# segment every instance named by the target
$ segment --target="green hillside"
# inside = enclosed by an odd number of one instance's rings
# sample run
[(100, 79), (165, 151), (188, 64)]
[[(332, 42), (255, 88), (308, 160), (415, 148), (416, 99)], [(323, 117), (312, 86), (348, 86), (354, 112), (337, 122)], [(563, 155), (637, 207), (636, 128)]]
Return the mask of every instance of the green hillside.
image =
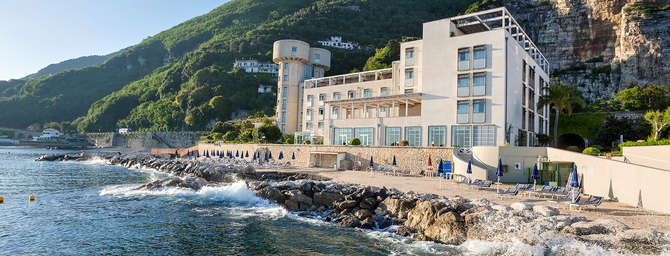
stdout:
[(97, 55), (85, 56), (72, 59), (49, 65), (41, 69), (37, 72), (29, 75), (21, 79), (24, 80), (37, 78), (54, 74), (60, 73), (68, 70), (84, 68), (85, 67), (92, 66), (104, 63), (108, 59), (120, 53), (122, 51), (118, 51), (107, 55)]
[(99, 65), (30, 80), (12, 90), (4, 90), (0, 97), (0, 123), (22, 128), (34, 123), (74, 120), (80, 131), (109, 131), (121, 126), (142, 130), (200, 130), (213, 120), (226, 120), (235, 110), (260, 111), (272, 115), (275, 102), (274, 96), (256, 94), (257, 84), (274, 84), (269, 77), (246, 74), (242, 71), (229, 73), (236, 58), (254, 58), (265, 61), (270, 61), (273, 41), (292, 37), (314, 44), (333, 35), (342, 36), (345, 40), (358, 42), (364, 49), (352, 51), (332, 49), (332, 68), (327, 75), (346, 73), (355, 68), (361, 69), (366, 59), (374, 54), (374, 48), (382, 47), (391, 39), (398, 39), (403, 36), (420, 36), (422, 22), (448, 17), (464, 11), (474, 1), (470, 0), (447, 1), (439, 0), (411, 2), (399, 0), (346, 0), (324, 1), (291, 0), (273, 1), (248, 0), (234, 0), (202, 16), (194, 18), (131, 47)]

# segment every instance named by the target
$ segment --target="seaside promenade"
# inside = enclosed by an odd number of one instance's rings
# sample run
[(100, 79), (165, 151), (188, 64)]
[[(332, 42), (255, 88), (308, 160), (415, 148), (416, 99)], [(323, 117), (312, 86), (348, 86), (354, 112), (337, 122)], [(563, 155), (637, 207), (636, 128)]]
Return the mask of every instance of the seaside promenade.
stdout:
[[(450, 181), (441, 181), (437, 178), (397, 176), (390, 176), (378, 174), (372, 175), (368, 172), (360, 171), (336, 171), (332, 169), (314, 168), (299, 168), (295, 169), (258, 169), (257, 172), (285, 172), (304, 173), (328, 178), (335, 182), (341, 183), (365, 185), (398, 189), (403, 192), (413, 191), (417, 193), (424, 193), (435, 194), (449, 198), (461, 197), (473, 200), (484, 198), (494, 203), (508, 206), (517, 202), (522, 202), (534, 205), (545, 205), (555, 207), (563, 214), (569, 214), (575, 216), (583, 216), (590, 220), (603, 219), (615, 219), (633, 228), (650, 229), (666, 232), (670, 230), (670, 214), (666, 214), (637, 208), (619, 202), (605, 201), (596, 208), (585, 208), (581, 210), (569, 209), (568, 204), (547, 198), (520, 195), (514, 196), (508, 195), (501, 197), (497, 195), (495, 185), (486, 189), (477, 189)], [(499, 189), (503, 189), (513, 185), (502, 184)]]

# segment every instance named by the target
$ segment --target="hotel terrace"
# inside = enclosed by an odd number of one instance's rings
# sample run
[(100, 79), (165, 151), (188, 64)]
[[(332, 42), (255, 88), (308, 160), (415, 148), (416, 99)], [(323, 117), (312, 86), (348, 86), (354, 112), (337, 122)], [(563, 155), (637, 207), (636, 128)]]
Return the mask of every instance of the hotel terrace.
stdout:
[(273, 61), (279, 65), (277, 123), (284, 133), (295, 134), (297, 144), (309, 139), (313, 143), (322, 142), (327, 145), (344, 145), (352, 138), (360, 139), (362, 145), (395, 145), (405, 140), (412, 146), (501, 146), (505, 144), (535, 145), (536, 135), (548, 133), (549, 113), (547, 107), (538, 108), (536, 103), (543, 87), (548, 85), (550, 64), (505, 7), (429, 22), (423, 24), (423, 39), (404, 42), (400, 45), (400, 60), (392, 62), (392, 68), (327, 77), (322, 76), (330, 67), (330, 52), (324, 49), (310, 47), (307, 43), (296, 40), (279, 40), (274, 43)]

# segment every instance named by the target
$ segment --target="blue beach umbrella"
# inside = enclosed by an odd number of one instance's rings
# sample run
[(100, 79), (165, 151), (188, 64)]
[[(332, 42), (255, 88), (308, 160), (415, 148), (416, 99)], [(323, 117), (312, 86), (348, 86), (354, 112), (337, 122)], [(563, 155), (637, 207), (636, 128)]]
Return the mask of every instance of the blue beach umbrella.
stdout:
[(270, 159), (274, 158), (272, 156), (271, 150), (268, 154), (268, 158)]
[(472, 174), (472, 167), (471, 165), (472, 161), (470, 160), (469, 159), (467, 168), (466, 173), (468, 174)]
[(264, 161), (268, 161), (269, 157), (268, 159), (268, 152), (265, 152), (264, 157)]
[(175, 150), (175, 155), (178, 157), (180, 157), (179, 152), (178, 150)]
[(205, 157), (209, 158), (210, 156), (209, 152), (207, 149), (205, 152)]
[(393, 166), (397, 166), (396, 157), (394, 154), (392, 164)]
[(499, 177), (503, 176), (503, 171), (502, 162), (500, 158), (499, 159), (498, 164), (496, 172), (496, 176), (498, 177), (499, 180)]
[(278, 157), (279, 160), (282, 160), (283, 158), (283, 153), (281, 150)]
[(200, 157), (200, 153), (199, 152), (201, 151), (198, 151), (200, 150), (196, 151), (196, 157)]
[(239, 151), (237, 151), (236, 150), (235, 157), (239, 157)]
[(374, 165), (373, 156), (371, 156), (369, 164), (370, 167), (373, 167)]
[(540, 177), (539, 171), (537, 165), (538, 164), (534, 164), (533, 171), (532, 169), (531, 179), (535, 180), (534, 181), (534, 186), (536, 185), (536, 181), (541, 178)]
[[(440, 159), (437, 170), (438, 177), (442, 174), (444, 170), (443, 169), (443, 159)], [(446, 174), (445, 177), (446, 179)]]
[(249, 156), (248, 151), (246, 151), (245, 156), (247, 159)]
[(219, 152), (219, 157), (220, 159), (224, 158), (224, 156), (223, 152)]
[(293, 151), (291, 159), (294, 160), (295, 160), (295, 154)]
[(257, 158), (257, 156), (255, 152), (254, 152), (253, 156), (253, 160), (256, 160)]
[(573, 165), (573, 168), (571, 176), (570, 186), (575, 187), (579, 187), (579, 185), (577, 169), (576, 165)]

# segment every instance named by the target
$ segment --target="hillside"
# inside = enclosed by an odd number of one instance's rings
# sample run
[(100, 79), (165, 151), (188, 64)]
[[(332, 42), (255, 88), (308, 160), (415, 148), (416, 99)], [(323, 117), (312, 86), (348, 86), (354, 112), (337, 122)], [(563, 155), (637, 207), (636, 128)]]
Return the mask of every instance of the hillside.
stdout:
[(96, 65), (100, 64), (104, 62), (108, 59), (120, 53), (122, 51), (118, 51), (113, 53), (105, 55), (97, 55), (85, 56), (72, 59), (49, 65), (41, 69), (37, 72), (26, 76), (22, 80), (32, 79), (50, 75), (60, 73), (69, 70), (82, 68)]
[[(346, 0), (324, 1), (290, 0), (278, 1), (234, 0), (202, 16), (194, 18), (125, 50), (101, 65), (63, 72), (51, 76), (29, 80), (6, 98), (0, 100), (0, 122), (23, 128), (34, 123), (74, 120), (80, 131), (111, 130), (119, 126), (127, 126), (135, 129), (170, 130), (201, 130), (213, 120), (228, 118), (232, 112), (240, 109), (252, 112), (260, 111), (271, 114), (275, 99), (255, 93), (257, 83), (267, 83), (269, 79), (239, 72), (228, 73), (235, 58), (255, 58), (266, 61), (271, 59), (272, 41), (287, 38), (296, 38), (312, 43), (336, 35), (372, 48), (352, 51), (330, 49), (333, 54), (333, 68), (328, 74), (346, 73), (354, 68), (361, 68), (366, 59), (374, 53), (373, 48), (384, 46), (389, 39), (421, 35), (421, 22), (452, 16), (466, 9), (472, 1), (468, 0), (449, 1), (437, 0), (410, 3), (400, 0)], [(211, 102), (215, 96), (221, 96), (217, 102)]]

